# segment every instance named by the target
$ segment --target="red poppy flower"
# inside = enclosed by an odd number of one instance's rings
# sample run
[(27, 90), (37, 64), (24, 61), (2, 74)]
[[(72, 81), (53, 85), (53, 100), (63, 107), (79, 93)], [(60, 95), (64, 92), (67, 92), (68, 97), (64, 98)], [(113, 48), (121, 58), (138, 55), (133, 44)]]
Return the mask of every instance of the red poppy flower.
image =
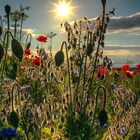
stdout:
[(139, 70), (134, 70), (133, 73), (135, 75), (139, 74), (140, 72)]
[(139, 68), (140, 68), (140, 64), (136, 64), (136, 67)]
[(38, 66), (40, 65), (41, 61), (40, 57), (35, 57), (34, 60), (34, 64)]
[(100, 67), (100, 71), (99, 69), (100, 74), (106, 74), (106, 67)]
[(41, 35), (36, 39), (40, 42), (47, 42), (47, 38), (48, 40), (47, 36)]
[(126, 64), (122, 66), (121, 69), (122, 72), (125, 72), (130, 70), (130, 65), (128, 64)]
[(125, 72), (128, 78), (132, 79), (132, 72), (128, 71)]
[(28, 56), (31, 54), (31, 51), (28, 49), (25, 50), (25, 55)]

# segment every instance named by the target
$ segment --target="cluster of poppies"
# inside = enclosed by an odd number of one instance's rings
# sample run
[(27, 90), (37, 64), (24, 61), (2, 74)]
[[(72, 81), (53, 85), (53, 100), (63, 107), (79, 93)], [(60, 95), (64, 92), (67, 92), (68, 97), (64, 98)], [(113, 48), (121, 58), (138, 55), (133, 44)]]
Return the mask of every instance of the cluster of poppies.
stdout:
[[(27, 62), (34, 64), (37, 66), (40, 66), (41, 62), (41, 58), (37, 56), (33, 57), (35, 58), (29, 58), (27, 57), (25, 58)], [(26, 56), (27, 56), (31, 55), (31, 53), (29, 54), (28, 52), (28, 55), (26, 53), (27, 52), (29, 51), (27, 50), (25, 50), (25, 57)]]
[[(41, 60), (41, 58), (36, 56), (34, 59), (26, 59), (30, 62), (33, 62), (36, 66), (40, 66)], [(37, 39), (36, 37), (37, 41), (44, 43), (47, 42), (48, 39), (47, 36), (43, 35), (40, 35)], [(25, 56), (28, 57), (31, 55), (31, 50), (30, 49), (26, 49), (25, 52)]]
[[(122, 72), (125, 73), (128, 78), (132, 79), (133, 75), (134, 73), (135, 75), (140, 73), (140, 71), (138, 70), (134, 70), (133, 72), (129, 70), (131, 69), (131, 68), (129, 64), (126, 64), (122, 66), (121, 69)], [(138, 64), (135, 66), (139, 69), (140, 68), (140, 64)]]

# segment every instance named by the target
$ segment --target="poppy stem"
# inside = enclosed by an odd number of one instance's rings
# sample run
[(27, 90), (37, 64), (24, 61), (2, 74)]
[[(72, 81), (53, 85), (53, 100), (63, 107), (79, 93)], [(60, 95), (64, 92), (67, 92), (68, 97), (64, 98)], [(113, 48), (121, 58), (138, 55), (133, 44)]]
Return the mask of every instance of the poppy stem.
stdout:
[(22, 35), (22, 31), (23, 21), (24, 13), (22, 13), (21, 15), (21, 19), (20, 32), (20, 42), (21, 40)]
[(91, 80), (89, 84), (89, 89), (87, 93), (88, 94), (87, 97), (87, 105), (89, 101), (89, 98), (90, 94), (93, 81), (96, 70), (97, 63), (99, 50), (100, 50), (100, 43), (103, 31), (103, 28), (105, 20), (105, 6), (103, 6), (102, 18), (102, 22), (101, 29), (99, 36), (97, 50), (95, 56), (95, 61), (94, 68), (92, 74)]
[(69, 58), (68, 51), (67, 44), (64, 40), (61, 46), (61, 50), (62, 52), (64, 45), (65, 47), (66, 52), (67, 64), (68, 69), (69, 83), (70, 97), (70, 103), (71, 113), (73, 109), (72, 98), (72, 94), (71, 85), (71, 81), (70, 68)]
[(104, 86), (99, 86), (101, 87), (98, 87), (96, 95), (95, 108), (93, 118), (93, 122), (94, 124), (95, 116), (97, 111), (98, 105), (98, 99), (101, 88), (103, 91), (104, 96), (103, 105), (103, 109), (101, 110), (105, 110), (106, 104), (106, 90)]
[(18, 94), (18, 98), (19, 112), (20, 115), (21, 111), (21, 98), (18, 84), (15, 83), (12, 88), (11, 97), (12, 107), (12, 111), (14, 111), (14, 92), (15, 86), (17, 89)]
[[(29, 40), (30, 43), (32, 39), (32, 36), (31, 33), (28, 33), (26, 38), (26, 44), (25, 47), (27, 47), (28, 41)], [(30, 40), (29, 39), (30, 39)], [(26, 48), (25, 48), (26, 49)]]
[(7, 30), (4, 35), (3, 47), (4, 45), (5, 47), (5, 43), (6, 37), (7, 35), (7, 40), (5, 49), (5, 53), (3, 61), (3, 65), (1, 65), (1, 79), (0, 83), (2, 84), (3, 74), (5, 69), (6, 59), (8, 50), (9, 40), (9, 33), (11, 35), (12, 39), (14, 38), (12, 34), (9, 30)]

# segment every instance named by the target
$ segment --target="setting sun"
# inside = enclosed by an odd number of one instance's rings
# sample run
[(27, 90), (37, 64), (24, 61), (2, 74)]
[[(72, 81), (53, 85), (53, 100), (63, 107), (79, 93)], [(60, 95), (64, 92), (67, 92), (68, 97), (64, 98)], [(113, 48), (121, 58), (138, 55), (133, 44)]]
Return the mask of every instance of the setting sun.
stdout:
[(57, 19), (58, 17), (61, 18), (65, 18), (69, 19), (71, 15), (74, 15), (74, 11), (72, 11), (76, 8), (71, 5), (72, 0), (67, 1), (65, 0), (59, 0), (58, 3), (52, 3), (54, 7), (54, 9), (50, 11), (57, 13), (56, 14)]
[(70, 11), (69, 7), (66, 3), (62, 2), (64, 3), (60, 3), (58, 6), (58, 9), (57, 10), (60, 16), (67, 16), (68, 15)]

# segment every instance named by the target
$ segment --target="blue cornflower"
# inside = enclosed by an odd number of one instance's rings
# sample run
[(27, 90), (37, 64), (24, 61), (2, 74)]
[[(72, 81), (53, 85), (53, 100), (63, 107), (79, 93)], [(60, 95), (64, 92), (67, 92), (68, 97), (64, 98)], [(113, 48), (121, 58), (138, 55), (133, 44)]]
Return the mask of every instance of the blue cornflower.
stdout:
[(6, 138), (13, 137), (17, 137), (18, 135), (18, 133), (15, 128), (5, 128), (1, 130), (0, 133), (0, 138)]

